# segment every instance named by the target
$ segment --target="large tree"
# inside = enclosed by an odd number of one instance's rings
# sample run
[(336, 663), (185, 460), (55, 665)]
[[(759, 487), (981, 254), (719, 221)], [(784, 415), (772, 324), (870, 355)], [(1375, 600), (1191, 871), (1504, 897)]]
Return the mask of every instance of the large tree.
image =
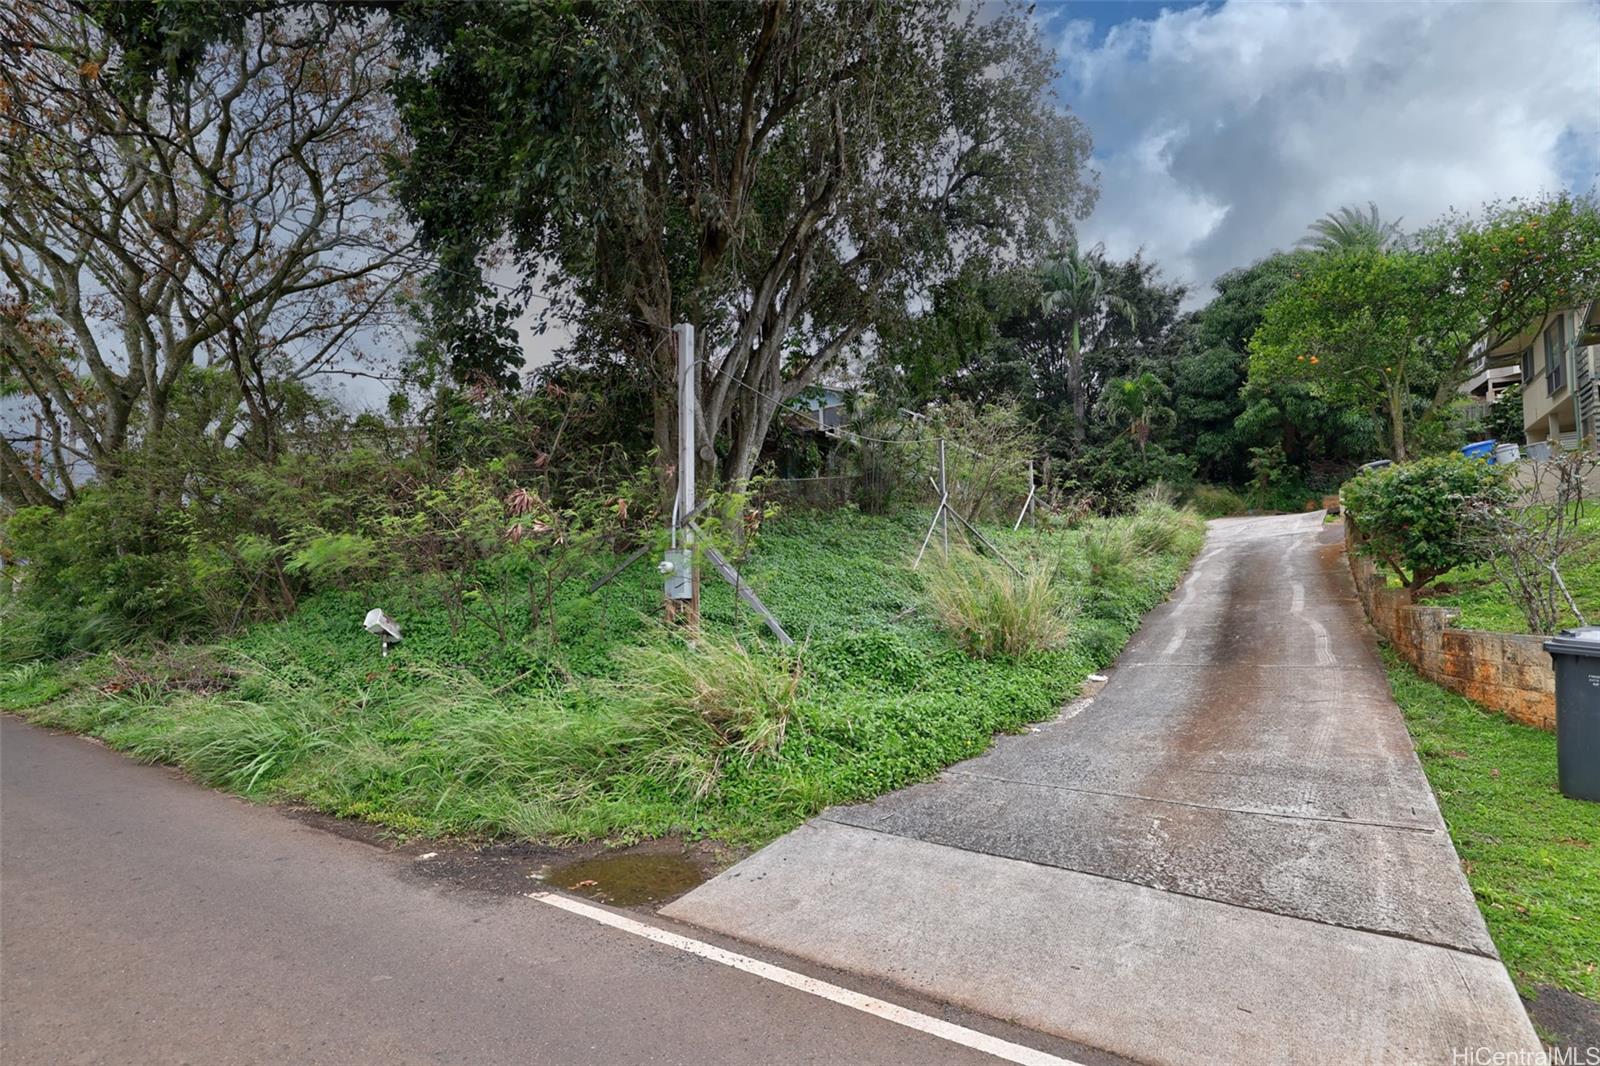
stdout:
[(1194, 316), (1193, 325), (1184, 338), (1186, 346), (1175, 366), (1176, 445), (1194, 458), (1202, 478), (1238, 484), (1249, 478), (1254, 449), (1276, 447), (1290, 465), (1304, 472), (1319, 464), (1348, 465), (1352, 460), (1370, 458), (1371, 421), (1364, 412), (1354, 413), (1314, 393), (1309, 383), (1299, 379), (1248, 382), (1249, 344), (1273, 301), (1315, 262), (1315, 252), (1277, 252), (1251, 265), (1228, 272), (1213, 282), (1217, 295)]
[[(1136, 377), (1150, 369), (1167, 382), (1189, 326), (1180, 308), (1185, 287), (1162, 280), (1159, 267), (1139, 253), (1125, 260), (1110, 259), (1099, 248), (1077, 253), (1084, 272), (1100, 279), (1097, 299), (1079, 301), (1075, 317), (1055, 299), (1047, 298), (1045, 285), (1060, 278), (1049, 257), (996, 270), (991, 262), (968, 261), (961, 273), (936, 285), (927, 304), (884, 340), (886, 356), (871, 383), (876, 394), (892, 406), (917, 405), (950, 394), (978, 403), (1014, 403), (1037, 428), (1046, 451), (1057, 460), (1074, 460), (1098, 443), (1096, 435), (1105, 426), (1091, 417), (1106, 387), (1115, 379)], [(1079, 371), (1069, 373), (1075, 341)]]
[[(655, 395), (654, 438), (663, 456), (672, 454), (677, 384), (668, 330), (678, 320), (696, 325), (699, 455), (707, 476), (740, 483), (750, 475), (777, 409), (870, 339), (875, 324), (903, 313), (907, 302), (974, 253), (1009, 257), (1061, 230), (1091, 202), (1082, 174), (1089, 146), (1084, 127), (1053, 100), (1054, 58), (1025, 9), (960, 13), (952, 0), (923, 4), (771, 1), (763, 3), (416, 4), (403, 15), (417, 59), (400, 97), (417, 147), (403, 175), (404, 198), (447, 267), (436, 289), (443, 324), (485, 308), (480, 273), (499, 252), (509, 253), (525, 295), (540, 298), (539, 314), (575, 323), (586, 350), (608, 349), (649, 378)], [(504, 371), (503, 353), (474, 334), (450, 350), (458, 370)]]
[[(214, 368), (231, 378), (243, 416), (242, 438), (269, 460), (277, 451), (282, 408), (316, 375), (355, 370), (351, 362), (394, 317), (393, 299), (417, 269), (416, 245), (385, 211), (386, 158), (398, 145), (399, 128), (387, 96), (393, 52), (379, 24), (329, 22), (314, 9), (276, 15), (240, 8), (187, 50), (183, 71), (158, 78), (83, 6), (66, 0), (22, 0), (0, 15), (0, 123), (7, 139), (0, 184), (0, 386), (31, 396), (40, 429), (11, 434), (0, 452), (0, 494), (17, 503), (59, 503), (83, 474), (116, 475), (126, 448), (155, 441), (168, 431), (174, 394), (195, 368)], [(107, 10), (123, 21), (156, 8), (133, 4)], [(51, 463), (26, 461), (27, 452), (47, 445)]]
[(1050, 350), (1058, 356), (1055, 372), (1064, 378), (1073, 414), (1072, 431), (1074, 440), (1081, 449), (1088, 427), (1089, 396), (1084, 377), (1084, 334), (1089, 324), (1119, 315), (1131, 326), (1136, 326), (1137, 320), (1133, 304), (1109, 285), (1103, 249), (1082, 250), (1072, 242), (1046, 258), (1039, 267), (1039, 309), (1042, 313), (1047, 331), (1053, 335)]
[(1453, 401), (1475, 354), (1507, 343), (1558, 308), (1580, 303), (1600, 293), (1600, 214), (1593, 201), (1562, 195), (1530, 202), (1514, 201), (1489, 206), (1480, 217), (1451, 216), (1394, 251), (1368, 246), (1318, 256), (1271, 304), (1252, 342), (1251, 382), (1304, 381), (1328, 400), (1381, 414), (1387, 424), (1391, 457), (1397, 460), (1411, 458), (1416, 431), (1441, 417)]

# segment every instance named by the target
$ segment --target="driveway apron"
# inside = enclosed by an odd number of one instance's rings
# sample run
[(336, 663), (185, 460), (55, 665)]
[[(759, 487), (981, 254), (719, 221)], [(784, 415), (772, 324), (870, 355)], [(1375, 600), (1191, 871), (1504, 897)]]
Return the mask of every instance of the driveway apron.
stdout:
[(1319, 514), (1215, 521), (1189, 575), (1128, 645), (1105, 688), (1028, 734), (1000, 739), (990, 752), (925, 783), (864, 804), (830, 810), (667, 908), (667, 915), (815, 961), (889, 980), (966, 1007), (1147, 1062), (1451, 1062), (1454, 1052), (1535, 1050), (1539, 1045), (1483, 924), (1395, 703), (1342, 560), (1340, 540)]

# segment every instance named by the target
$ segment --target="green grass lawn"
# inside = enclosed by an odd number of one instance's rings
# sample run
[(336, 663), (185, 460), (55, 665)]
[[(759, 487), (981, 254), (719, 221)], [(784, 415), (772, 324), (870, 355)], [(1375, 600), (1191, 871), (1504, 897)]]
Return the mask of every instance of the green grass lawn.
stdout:
[[(1485, 563), (1455, 568), (1437, 579), (1432, 590), (1425, 590), (1418, 602), (1460, 609), (1457, 627), (1504, 632), (1528, 632), (1526, 619)], [(1589, 624), (1600, 624), (1600, 552), (1593, 552), (1589, 558), (1571, 557), (1560, 566), (1563, 579)], [(1600, 535), (1600, 506), (1588, 503), (1578, 527), (1585, 532)], [(1577, 625), (1577, 619), (1563, 606), (1563, 625)]]
[[(793, 514), (768, 523), (742, 571), (800, 644), (784, 652), (714, 576), (704, 582), (705, 633), (738, 637), (750, 654), (719, 644), (711, 656), (690, 651), (659, 625), (661, 581), (647, 558), (592, 597), (582, 577), (560, 590), (555, 638), (528, 625), (526, 590), (510, 590), (502, 606), (511, 619), (504, 643), (490, 625), (470, 620), (453, 629), (436, 590), (414, 583), (321, 594), (283, 622), (260, 625), (214, 646), (125, 649), (70, 663), (24, 665), (0, 674), (0, 705), (44, 724), (94, 735), (138, 758), (180, 765), (199, 780), (255, 798), (295, 801), (413, 833), (627, 840), (675, 834), (751, 845), (770, 840), (829, 804), (860, 800), (931, 776), (953, 762), (980, 754), (995, 735), (1050, 716), (1090, 672), (1111, 660), (1147, 610), (1165, 597), (1199, 547), (1203, 529), (1191, 515), (1172, 538), (1128, 518), (1112, 524), (1145, 549), (1121, 563), (1088, 565), (1088, 530), (989, 531), (1013, 557), (1057, 564), (1070, 636), (1060, 646), (1013, 659), (969, 659), (923, 610), (923, 575), (908, 568), (928, 516), (869, 517), (849, 511)], [(358, 623), (372, 606), (382, 606), (403, 624), (406, 638), (386, 659)], [(613, 560), (596, 557), (589, 570), (604, 574)]]
[(1600, 1002), (1600, 804), (1564, 798), (1557, 788), (1555, 736), (1511, 722), (1423, 679), (1392, 652), (1385, 652), (1389, 679), (1493, 940), (1520, 990), (1527, 996), (1539, 985), (1553, 985)]

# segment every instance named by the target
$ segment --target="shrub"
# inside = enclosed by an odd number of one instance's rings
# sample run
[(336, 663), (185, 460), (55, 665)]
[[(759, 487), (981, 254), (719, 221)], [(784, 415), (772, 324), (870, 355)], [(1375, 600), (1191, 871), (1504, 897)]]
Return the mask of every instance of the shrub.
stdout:
[(1034, 563), (1019, 576), (1004, 564), (970, 552), (952, 553), (949, 560), (930, 569), (927, 584), (930, 604), (941, 627), (971, 656), (977, 658), (1012, 657), (1059, 646), (1069, 636), (1053, 563)]
[(1085, 452), (1074, 465), (1083, 487), (1099, 500), (1103, 509), (1116, 510), (1137, 502), (1141, 491), (1147, 486), (1159, 482), (1171, 489), (1181, 490), (1194, 482), (1196, 462), (1189, 456), (1168, 450), (1155, 442), (1140, 450), (1126, 433)]
[(1357, 552), (1378, 560), (1391, 569), (1408, 589), (1418, 589), (1454, 567), (1474, 561), (1479, 556), (1472, 543), (1472, 515), (1484, 508), (1501, 508), (1510, 502), (1510, 492), (1498, 471), (1484, 462), (1448, 454), (1365, 472), (1346, 483), (1342, 492), (1345, 509), (1360, 534)]

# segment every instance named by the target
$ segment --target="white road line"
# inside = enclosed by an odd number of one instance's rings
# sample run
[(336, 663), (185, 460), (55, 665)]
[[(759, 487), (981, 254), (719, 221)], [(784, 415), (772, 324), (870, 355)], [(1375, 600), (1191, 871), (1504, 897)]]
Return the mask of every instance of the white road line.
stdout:
[(1174, 604), (1171, 614), (1175, 615), (1180, 614), (1188, 608), (1196, 586), (1202, 575), (1202, 570), (1206, 562), (1220, 551), (1221, 547), (1214, 547), (1199, 556), (1192, 566), (1189, 573), (1183, 582), (1181, 592)]
[(615, 912), (556, 893), (528, 893), (530, 898), (611, 927), (752, 974), (774, 982), (995, 1057), (1025, 1066), (1076, 1066), (1080, 1064), (846, 989), (817, 979), (640, 922)]

